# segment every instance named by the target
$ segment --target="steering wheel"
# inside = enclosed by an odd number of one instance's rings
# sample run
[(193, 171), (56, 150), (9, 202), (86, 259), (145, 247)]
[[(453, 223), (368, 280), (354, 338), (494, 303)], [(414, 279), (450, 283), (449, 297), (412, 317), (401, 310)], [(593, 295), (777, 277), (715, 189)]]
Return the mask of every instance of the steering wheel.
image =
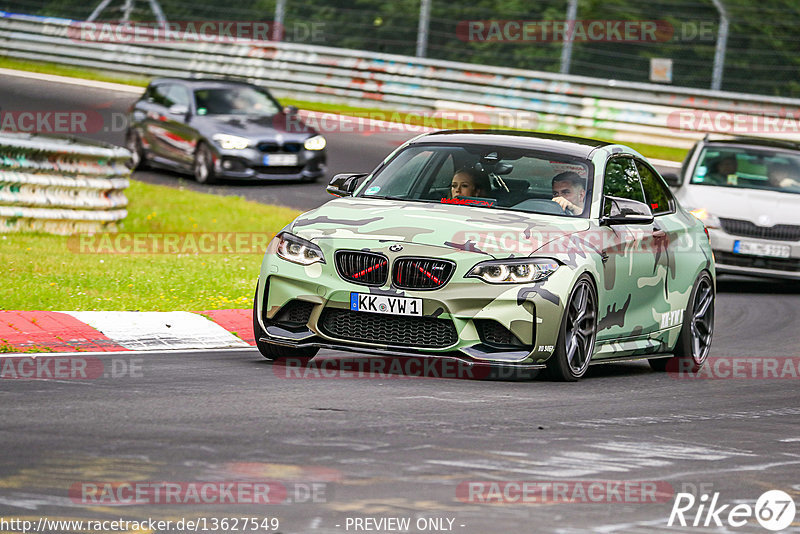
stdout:
[(520, 209), (541, 213), (559, 215), (569, 215), (569, 213), (565, 210), (556, 202), (550, 199), (529, 199), (512, 206), (512, 208)]

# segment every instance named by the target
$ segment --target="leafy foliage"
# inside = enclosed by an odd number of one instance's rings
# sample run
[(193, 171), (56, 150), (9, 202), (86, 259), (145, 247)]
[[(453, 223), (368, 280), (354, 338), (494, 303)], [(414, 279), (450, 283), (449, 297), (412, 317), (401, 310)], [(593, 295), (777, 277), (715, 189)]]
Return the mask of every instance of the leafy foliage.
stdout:
[[(701, 88), (710, 88), (719, 24), (719, 14), (711, 1), (661, 0), (645, 3), (634, 0), (579, 0), (577, 19), (585, 21), (660, 21), (660, 26), (672, 30), (660, 34), (656, 42), (625, 42), (575, 41), (569, 70), (570, 74), (639, 82), (649, 81), (650, 58), (671, 58), (673, 62), (673, 85)], [(731, 91), (800, 98), (800, 83), (796, 75), (800, 66), (800, 41), (796, 29), (800, 24), (800, 4), (795, 0), (723, 0), (730, 18), (728, 45), (722, 88)], [(557, 41), (490, 42), (466, 41), (457, 37), (459, 22), (499, 20), (532, 21), (565, 21), (567, 0), (507, 0), (499, 4), (493, 0), (431, 0), (430, 29), (427, 50), (427, 57), (487, 65), (493, 65), (554, 72), (560, 69), (563, 44)], [(319, 3), (308, 0), (287, 0), (285, 16), (286, 40), (384, 53), (415, 55), (421, 0), (325, 0)], [(215, 0), (159, 0), (168, 20), (183, 21), (203, 19), (269, 21), (275, 16), (275, 0), (254, 0), (222, 5)], [(0, 10), (85, 20), (97, 3), (77, 3), (72, 0), (0, 0)], [(146, 1), (137, 0), (134, 19), (154, 20)], [(103, 15), (111, 20), (119, 16), (123, 0), (116, 0)]]

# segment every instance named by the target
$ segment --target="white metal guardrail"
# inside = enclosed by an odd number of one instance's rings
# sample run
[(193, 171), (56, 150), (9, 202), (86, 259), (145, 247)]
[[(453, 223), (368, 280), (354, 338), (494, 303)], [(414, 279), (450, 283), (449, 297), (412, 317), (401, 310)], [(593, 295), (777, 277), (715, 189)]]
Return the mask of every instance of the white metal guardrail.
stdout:
[(48, 61), (68, 65), (155, 76), (236, 76), (264, 84), (279, 94), (315, 100), (337, 100), (398, 109), (431, 110), (464, 110), (488, 116), (493, 125), (607, 137), (622, 142), (639, 142), (685, 147), (708, 132), (800, 139), (800, 100), (618, 81), (408, 57), (310, 45), (264, 41), (236, 42), (167, 42), (143, 39), (132, 31), (118, 31), (107, 40), (82, 40), (77, 21), (50, 19), (0, 12), (0, 54), (13, 58)]
[(0, 138), (0, 233), (23, 231), (37, 231), (66, 235), (80, 232), (91, 233), (116, 229), (116, 223), (127, 215), (126, 207), (128, 203), (123, 191), (130, 184), (127, 177), (130, 171), (125, 165), (130, 156), (129, 152), (122, 148), (87, 143), (65, 138), (1, 133)]

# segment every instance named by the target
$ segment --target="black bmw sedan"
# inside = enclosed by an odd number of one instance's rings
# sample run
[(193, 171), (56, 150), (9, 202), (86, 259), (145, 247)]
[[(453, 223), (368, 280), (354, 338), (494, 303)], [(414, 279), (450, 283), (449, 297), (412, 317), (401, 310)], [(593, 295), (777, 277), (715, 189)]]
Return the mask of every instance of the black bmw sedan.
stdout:
[(265, 181), (272, 180), (290, 180), (315, 181), (326, 172), (326, 139), (304, 123), (293, 106), (284, 108), (266, 89), (244, 82), (224, 80), (159, 78), (152, 81), (141, 98), (131, 107), (125, 145), (132, 153), (131, 166), (135, 168), (153, 165), (191, 173), (198, 183), (209, 183), (222, 179)]

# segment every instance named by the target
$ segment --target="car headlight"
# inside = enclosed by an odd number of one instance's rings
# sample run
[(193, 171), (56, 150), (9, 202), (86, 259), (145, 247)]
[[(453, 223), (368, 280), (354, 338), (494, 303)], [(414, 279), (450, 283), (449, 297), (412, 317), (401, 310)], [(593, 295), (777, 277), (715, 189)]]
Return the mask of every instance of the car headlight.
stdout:
[(250, 140), (246, 138), (227, 134), (214, 134), (211, 138), (223, 149), (244, 149), (248, 147), (250, 143)]
[(477, 278), (489, 283), (500, 284), (531, 283), (544, 280), (559, 268), (559, 263), (551, 259), (528, 259), (519, 260), (492, 260), (479, 263), (472, 268), (466, 276)]
[(321, 135), (317, 135), (307, 139), (304, 143), (304, 148), (307, 150), (314, 151), (323, 150), (326, 146), (327, 142), (325, 138)]
[(717, 228), (721, 227), (721, 224), (719, 218), (715, 216), (710, 214), (706, 209), (702, 208), (698, 208), (696, 209), (691, 209), (690, 213), (704, 223), (707, 228)]
[(283, 233), (276, 237), (279, 241), (277, 247), (277, 255), (283, 259), (295, 263), (303, 265), (310, 265), (316, 263), (325, 263), (324, 255), (319, 247), (311, 242), (288, 233)]

